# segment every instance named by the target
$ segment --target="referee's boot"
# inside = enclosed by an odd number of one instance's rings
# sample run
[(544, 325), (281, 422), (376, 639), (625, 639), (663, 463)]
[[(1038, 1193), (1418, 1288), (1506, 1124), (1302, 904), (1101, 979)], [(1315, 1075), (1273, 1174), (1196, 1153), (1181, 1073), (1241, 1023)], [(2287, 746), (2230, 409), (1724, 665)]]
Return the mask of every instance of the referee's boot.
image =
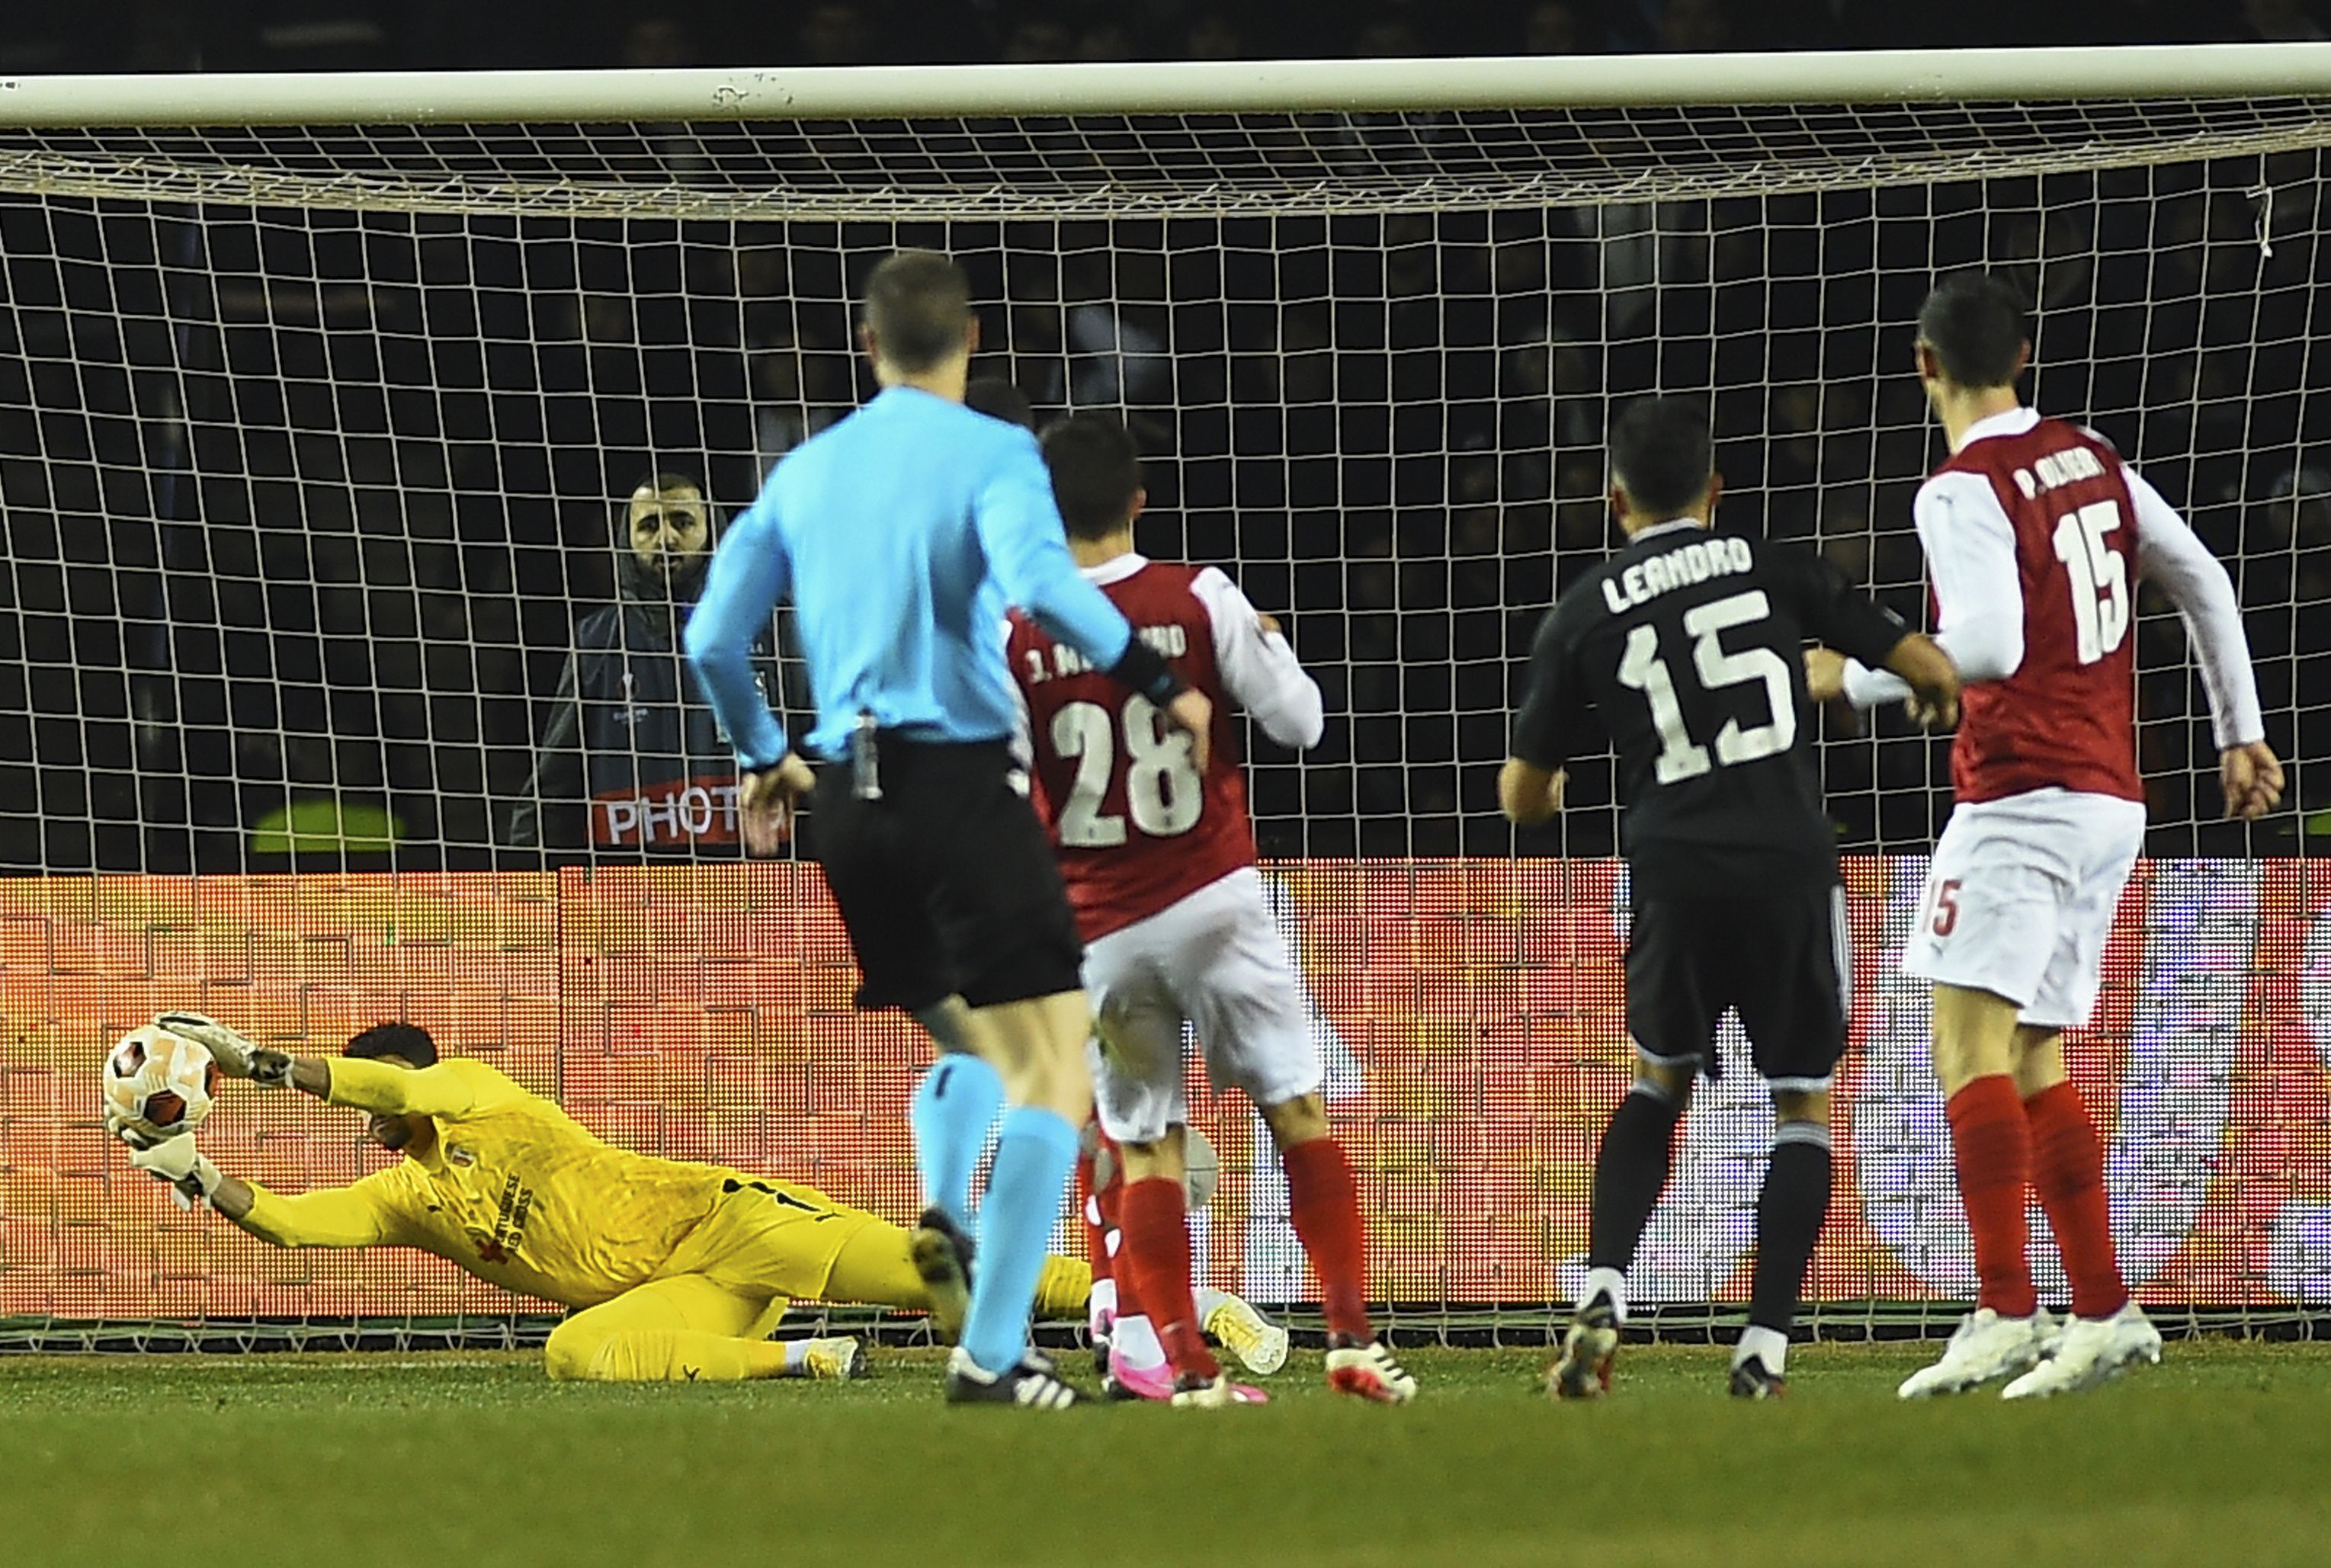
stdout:
[(934, 1205), (924, 1210), (909, 1241), (913, 1265), (928, 1293), (933, 1331), (942, 1344), (954, 1345), (959, 1341), (969, 1307), (974, 1244), (943, 1208)]
[(1083, 1395), (1059, 1377), (1049, 1360), (1031, 1354), (1004, 1373), (990, 1373), (978, 1365), (960, 1345), (951, 1354), (945, 1391), (946, 1401), (952, 1404), (999, 1404), (1044, 1410), (1067, 1409), (1082, 1402)]

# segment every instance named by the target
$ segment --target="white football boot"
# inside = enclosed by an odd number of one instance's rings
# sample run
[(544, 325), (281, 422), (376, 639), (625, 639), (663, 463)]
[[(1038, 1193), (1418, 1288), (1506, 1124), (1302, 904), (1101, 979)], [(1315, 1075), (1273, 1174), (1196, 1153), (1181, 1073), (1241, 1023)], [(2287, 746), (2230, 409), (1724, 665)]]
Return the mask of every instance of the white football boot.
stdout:
[(1906, 1378), (1897, 1392), (1905, 1400), (1962, 1392), (2003, 1377), (2017, 1374), (2041, 1362), (2052, 1347), (2060, 1328), (2043, 1307), (2026, 1318), (2006, 1317), (1985, 1307), (1966, 1316), (1952, 1335), (1940, 1360)]
[(1269, 1377), (1284, 1366), (1289, 1352), (1289, 1330), (1266, 1319), (1260, 1312), (1239, 1297), (1223, 1292), (1208, 1311), (1203, 1308), (1203, 1331), (1230, 1351), (1251, 1374)]
[(1327, 1359), (1327, 1382), (1333, 1391), (1373, 1402), (1404, 1403), (1413, 1399), (1419, 1388), (1416, 1380), (1399, 1364), (1388, 1346), (1379, 1339), (1362, 1345), (1332, 1335)]
[(1268, 1403), (1268, 1396), (1261, 1390), (1251, 1385), (1232, 1383), (1227, 1376), (1218, 1374), (1211, 1380), (1185, 1375), (1176, 1379), (1170, 1399), (1171, 1405), (1177, 1408), (1220, 1408), (1241, 1405)]
[(802, 1360), (808, 1376), (818, 1381), (848, 1382), (862, 1374), (864, 1363), (860, 1341), (856, 1337), (812, 1337), (803, 1342)]
[(2071, 1317), (2051, 1355), (2008, 1384), (2002, 1393), (2004, 1399), (2041, 1398), (2090, 1389), (2118, 1376), (2137, 1361), (2157, 1364), (2161, 1357), (2163, 1338), (2139, 1306), (2132, 1300), (2110, 1316), (2100, 1318)]

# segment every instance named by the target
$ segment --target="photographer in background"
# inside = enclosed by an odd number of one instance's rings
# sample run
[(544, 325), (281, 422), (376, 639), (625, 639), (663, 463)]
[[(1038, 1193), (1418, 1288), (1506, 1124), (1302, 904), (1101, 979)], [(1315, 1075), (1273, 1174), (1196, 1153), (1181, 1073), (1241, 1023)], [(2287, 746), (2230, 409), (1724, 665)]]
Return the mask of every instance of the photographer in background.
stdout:
[[(679, 633), (702, 587), (718, 531), (718, 518), (698, 480), (659, 470), (640, 481), (616, 516), (616, 603), (586, 614), (576, 627), (573, 650), (564, 666), (528, 785), (510, 815), (509, 841), (514, 847), (561, 852), (736, 855), (738, 842), (734, 757), (678, 648)], [(753, 649), (764, 696), (774, 698), (780, 687), (772, 641), (766, 631)]]

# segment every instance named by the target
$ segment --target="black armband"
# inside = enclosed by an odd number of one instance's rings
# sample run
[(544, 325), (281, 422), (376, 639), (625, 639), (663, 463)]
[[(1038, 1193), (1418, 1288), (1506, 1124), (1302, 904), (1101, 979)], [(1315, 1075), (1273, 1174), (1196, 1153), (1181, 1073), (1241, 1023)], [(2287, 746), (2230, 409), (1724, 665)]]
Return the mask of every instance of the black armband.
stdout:
[(1137, 633), (1128, 641), (1124, 654), (1105, 673), (1149, 699), (1154, 704), (1163, 707), (1187, 688), (1165, 660)]

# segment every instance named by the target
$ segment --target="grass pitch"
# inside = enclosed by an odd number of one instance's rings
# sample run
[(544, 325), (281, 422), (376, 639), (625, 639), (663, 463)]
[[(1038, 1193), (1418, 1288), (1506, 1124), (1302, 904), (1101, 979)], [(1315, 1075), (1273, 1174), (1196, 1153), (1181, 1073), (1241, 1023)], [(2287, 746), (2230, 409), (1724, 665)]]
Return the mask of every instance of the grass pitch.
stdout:
[(1324, 1392), (1317, 1354), (1295, 1356), (1263, 1409), (1214, 1412), (1104, 1406), (1055, 1415), (941, 1406), (931, 1354), (878, 1351), (864, 1383), (627, 1388), (548, 1383), (533, 1355), (4, 1358), (0, 1368), (0, 1557), (23, 1568), (415, 1564), (1169, 1563), (1763, 1564), (2288, 1564), (2331, 1563), (2331, 1350), (2207, 1341), (2172, 1344), (2163, 1364), (2088, 1395), (2012, 1407), (1987, 1395), (1903, 1406), (1891, 1391), (1933, 1345), (1801, 1349), (1787, 1402), (1745, 1406), (1722, 1396), (1722, 1350), (1629, 1349), (1614, 1397), (1596, 1406), (1555, 1406), (1540, 1396), (1538, 1352), (1417, 1350), (1404, 1354), (1425, 1392), (1406, 1410), (1356, 1407)]

